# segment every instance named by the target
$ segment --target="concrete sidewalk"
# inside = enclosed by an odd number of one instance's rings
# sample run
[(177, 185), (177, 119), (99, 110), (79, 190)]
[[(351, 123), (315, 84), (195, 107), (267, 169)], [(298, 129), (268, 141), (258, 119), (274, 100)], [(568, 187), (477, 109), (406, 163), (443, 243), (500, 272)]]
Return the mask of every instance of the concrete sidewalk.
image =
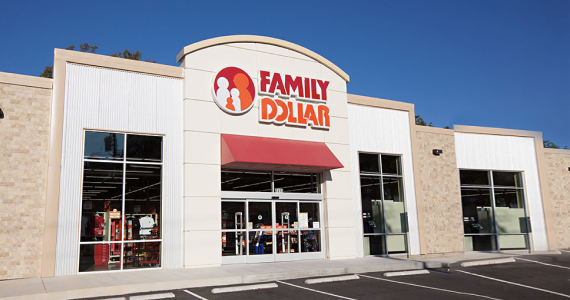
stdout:
[(369, 257), (357, 259), (341, 260), (318, 260), (253, 264), (225, 265), (218, 267), (169, 270), (148, 270), (99, 274), (93, 273), (74, 276), (22, 279), (0, 281), (0, 299), (68, 299), (94, 297), (102, 297), (125, 294), (198, 287), (228, 285), (263, 282), (307, 277), (324, 276), (372, 272), (411, 270), (447, 267), (451, 264), (463, 261), (498, 258), (502, 258), (522, 254), (516, 253), (466, 253), (457, 256), (426, 259), (411, 259), (391, 257)]

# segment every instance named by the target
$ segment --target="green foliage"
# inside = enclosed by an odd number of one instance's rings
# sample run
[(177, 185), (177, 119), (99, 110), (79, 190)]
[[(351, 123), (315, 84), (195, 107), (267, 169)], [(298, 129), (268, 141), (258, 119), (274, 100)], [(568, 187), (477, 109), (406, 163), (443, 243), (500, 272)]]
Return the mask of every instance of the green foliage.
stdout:
[(47, 66), (43, 69), (45, 70), (38, 76), (48, 78), (53, 78), (53, 66)]
[(423, 120), (424, 119), (419, 116), (421, 115), (415, 115), (415, 119), (416, 125), (425, 126), (433, 127), (432, 122), (431, 122), (428, 124)]
[[(134, 60), (142, 60), (142, 52), (138, 50), (132, 53), (128, 48), (123, 51), (118, 51), (110, 56), (116, 57)], [(87, 43), (79, 44), (79, 51), (89, 53), (95, 53), (99, 47), (95, 45), (92, 46)], [(40, 75), (40, 77), (53, 78), (53, 66), (46, 66), (43, 71)], [(71, 45), (66, 48), (66, 50), (76, 50), (76, 45)], [(147, 59), (144, 61), (149, 62), (156, 63), (156, 60), (152, 59)]]
[(450, 126), (445, 126), (444, 129), (451, 129)]
[[(556, 145), (556, 144), (549, 140), (543, 140), (544, 148), (560, 149), (560, 146)], [(568, 149), (568, 146), (564, 146), (563, 149)]]
[(123, 51), (119, 51), (111, 55), (112, 57), (116, 57), (134, 60), (141, 60), (142, 54), (138, 49), (136, 52), (131, 52), (128, 48)]
[(543, 141), (544, 147), (544, 148), (548, 148), (559, 149), (561, 148), (549, 140), (545, 140)]
[[(142, 52), (138, 50), (134, 52), (130, 51), (128, 48), (123, 51), (119, 51), (111, 55), (112, 57), (116, 57), (134, 60), (142, 60)], [(157, 62), (153, 59), (147, 59), (144, 61), (149, 62), (155, 63)]]
[[(96, 45), (90, 46), (89, 44), (85, 43), (81, 44), (80, 45), (80, 52), (82, 52), (95, 53), (98, 48)], [(71, 47), (75, 48), (74, 46)]]

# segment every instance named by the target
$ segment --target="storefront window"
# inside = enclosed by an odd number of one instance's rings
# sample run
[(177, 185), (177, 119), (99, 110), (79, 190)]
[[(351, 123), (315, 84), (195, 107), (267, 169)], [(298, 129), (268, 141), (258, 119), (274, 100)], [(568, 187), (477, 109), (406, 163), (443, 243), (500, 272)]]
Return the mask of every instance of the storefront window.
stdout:
[(319, 176), (315, 173), (298, 173), (278, 172), (274, 172), (274, 186), (275, 190), (288, 193), (318, 193), (320, 184), (319, 181)]
[(270, 171), (245, 171), (223, 170), (221, 173), (221, 191), (238, 191), (261, 192), (272, 192), (272, 176)]
[(466, 251), (492, 251), (529, 248), (528, 229), (528, 220), (526, 213), (524, 199), (524, 189), (522, 183), (522, 173), (518, 172), (485, 171), (471, 170), (460, 170), (461, 188), (463, 215)]
[(79, 272), (87, 272), (160, 267), (161, 263), (162, 181), (162, 137), (86, 131), (85, 136), (85, 149), (83, 173), (80, 252), (79, 259)]
[(316, 173), (310, 173), (292, 172), (237, 170), (222, 170), (221, 175), (221, 190), (239, 192), (243, 191), (252, 192), (265, 192), (288, 193), (320, 193), (320, 174)]
[(403, 253), (407, 253), (407, 219), (404, 199), (401, 160), (400, 156), (363, 153), (359, 153), (360, 179), (365, 255), (381, 255)]

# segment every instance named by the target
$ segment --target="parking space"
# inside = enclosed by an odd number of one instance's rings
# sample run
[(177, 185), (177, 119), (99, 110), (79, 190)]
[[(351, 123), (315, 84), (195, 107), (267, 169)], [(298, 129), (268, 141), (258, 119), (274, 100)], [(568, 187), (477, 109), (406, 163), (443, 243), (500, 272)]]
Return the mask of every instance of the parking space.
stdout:
[[(430, 274), (392, 277), (385, 277), (383, 272), (359, 274), (359, 279), (324, 283), (306, 284), (304, 279), (276, 281), (277, 288), (261, 289), (223, 293), (213, 293), (211, 287), (169, 291), (177, 299), (206, 299), (210, 300), (257, 299), (263, 300), (272, 299), (416, 299), (521, 299), (570, 299), (570, 252), (564, 252), (559, 255), (532, 255), (516, 257), (516, 262), (504, 264), (470, 267), (454, 267), (448, 269), (430, 270)], [(125, 300), (134, 295), (126, 295)], [(149, 299), (154, 299), (148, 293)]]

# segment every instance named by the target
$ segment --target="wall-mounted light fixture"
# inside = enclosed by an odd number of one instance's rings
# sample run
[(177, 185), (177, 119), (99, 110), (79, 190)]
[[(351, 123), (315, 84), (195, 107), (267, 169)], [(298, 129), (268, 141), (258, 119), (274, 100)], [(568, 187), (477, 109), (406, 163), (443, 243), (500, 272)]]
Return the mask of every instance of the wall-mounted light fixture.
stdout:
[(0, 119), (3, 119), (4, 118), (4, 114), (1, 108), (0, 109)]
[(434, 154), (432, 155), (438, 156), (444, 152), (440, 149), (433, 149), (432, 153)]

